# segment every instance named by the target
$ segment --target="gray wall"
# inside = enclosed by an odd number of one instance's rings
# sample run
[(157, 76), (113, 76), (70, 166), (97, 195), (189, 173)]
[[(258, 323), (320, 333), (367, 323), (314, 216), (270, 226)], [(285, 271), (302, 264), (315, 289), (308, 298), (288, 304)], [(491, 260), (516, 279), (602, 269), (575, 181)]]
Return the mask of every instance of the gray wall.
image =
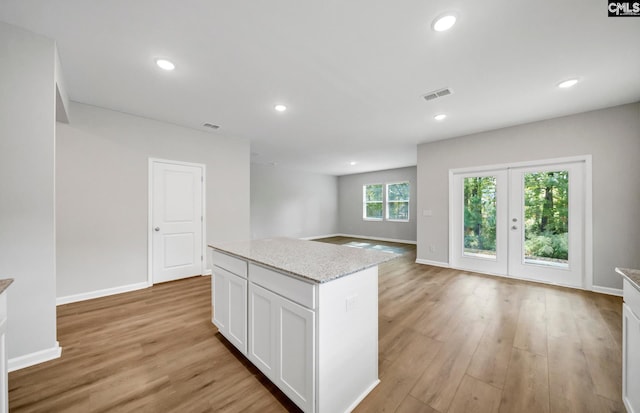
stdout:
[(237, 140), (82, 104), (71, 103), (71, 125), (57, 124), (57, 168), (56, 172), (57, 198), (58, 297), (147, 282), (148, 161), (149, 157), (206, 164), (206, 242), (248, 239), (250, 234), (249, 221), (249, 142)]
[(338, 202), (337, 197), (337, 177), (328, 175), (289, 170), (276, 167), (256, 164), (251, 164), (251, 231), (253, 239), (281, 236), (286, 236), (299, 238), (314, 237), (335, 234), (337, 230)]
[[(338, 226), (339, 232), (343, 234), (415, 242), (416, 238), (416, 206), (417, 192), (416, 167), (402, 168), (342, 176), (338, 178), (339, 217)], [(411, 193), (410, 204), (410, 222), (366, 221), (362, 219), (363, 206), (362, 189), (365, 184), (404, 182), (409, 180)]]
[(55, 46), (54, 41), (0, 22), (0, 125), (0, 278), (14, 278), (16, 282), (8, 289), (8, 332), (7, 336), (8, 358), (14, 358), (36, 352), (57, 349), (56, 336), (56, 265), (54, 189), (55, 101)]
[[(615, 266), (640, 268), (640, 227), (638, 223), (638, 213), (640, 207), (640, 103), (627, 105), (523, 125), (452, 139), (418, 145), (419, 210), (433, 210), (433, 217), (418, 216), (418, 259), (448, 263), (448, 169), (591, 154), (593, 159), (593, 282), (596, 287), (622, 288), (621, 278), (613, 272)], [(436, 250), (430, 253), (429, 246), (433, 246)]]

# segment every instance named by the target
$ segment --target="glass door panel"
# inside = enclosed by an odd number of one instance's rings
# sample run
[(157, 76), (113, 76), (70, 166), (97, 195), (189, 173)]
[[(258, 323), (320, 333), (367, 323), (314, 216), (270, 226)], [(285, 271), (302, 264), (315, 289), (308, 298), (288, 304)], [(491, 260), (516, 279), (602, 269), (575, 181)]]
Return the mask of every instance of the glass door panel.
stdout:
[(523, 255), (525, 264), (542, 265), (559, 268), (568, 268), (569, 244), (569, 173), (566, 169), (561, 171), (535, 172), (523, 173), (524, 203), (524, 248)]
[(497, 206), (496, 193), (496, 176), (464, 177), (464, 198), (463, 255), (469, 257), (482, 258), (487, 259), (496, 260), (496, 210)]

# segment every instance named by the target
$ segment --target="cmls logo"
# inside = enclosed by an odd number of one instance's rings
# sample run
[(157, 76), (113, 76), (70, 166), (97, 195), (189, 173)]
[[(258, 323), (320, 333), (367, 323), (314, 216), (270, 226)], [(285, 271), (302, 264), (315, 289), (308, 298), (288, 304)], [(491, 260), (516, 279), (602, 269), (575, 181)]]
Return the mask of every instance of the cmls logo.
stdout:
[(608, 0), (608, 17), (631, 17), (633, 16), (640, 17), (640, 1), (614, 1)]

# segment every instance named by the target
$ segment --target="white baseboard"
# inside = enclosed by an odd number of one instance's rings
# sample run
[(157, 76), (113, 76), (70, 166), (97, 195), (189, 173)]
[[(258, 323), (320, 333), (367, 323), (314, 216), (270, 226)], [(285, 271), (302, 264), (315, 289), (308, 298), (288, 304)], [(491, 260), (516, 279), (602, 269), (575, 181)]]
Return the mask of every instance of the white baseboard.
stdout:
[(10, 372), (28, 367), (48, 361), (56, 359), (60, 357), (62, 352), (62, 349), (56, 340), (56, 345), (51, 348), (35, 352), (21, 356), (8, 359), (8, 371)]
[(329, 238), (333, 237), (342, 236), (339, 234), (329, 234), (325, 235), (321, 235), (317, 236), (305, 237), (299, 238), (302, 240), (314, 240), (318, 239)]
[(208, 276), (212, 275), (212, 269), (206, 269), (202, 275), (204, 276)]
[(76, 302), (97, 298), (143, 289), (152, 286), (147, 281), (138, 283), (121, 286), (72, 295), (60, 297), (56, 297), (56, 305), (61, 305)]
[(445, 262), (434, 261), (422, 259), (416, 259), (415, 263), (420, 264), (428, 265), (446, 268), (450, 268), (449, 264)]
[(592, 291), (595, 292), (610, 295), (622, 297), (623, 295), (623, 290), (614, 288), (597, 286), (593, 285), (595, 286), (592, 286)]
[(377, 237), (364, 235), (346, 234), (337, 234), (333, 236), (337, 236), (364, 239), (370, 240), (381, 241), (400, 243), (407, 244), (413, 244), (413, 245), (417, 244), (417, 241), (388, 238)]

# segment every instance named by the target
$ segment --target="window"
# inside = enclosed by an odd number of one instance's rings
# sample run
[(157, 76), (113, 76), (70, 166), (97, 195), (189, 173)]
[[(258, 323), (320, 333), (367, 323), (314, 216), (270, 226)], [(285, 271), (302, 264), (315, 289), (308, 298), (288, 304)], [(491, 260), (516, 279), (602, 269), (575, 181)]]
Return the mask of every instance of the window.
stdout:
[(363, 186), (363, 219), (381, 221), (385, 219), (389, 221), (409, 222), (410, 185), (408, 181), (399, 183), (379, 184), (369, 184)]
[(386, 219), (392, 221), (409, 221), (409, 205), (410, 193), (409, 182), (403, 182), (401, 183), (392, 183), (386, 185), (386, 196), (387, 202)]
[(363, 186), (363, 219), (370, 220), (383, 220), (383, 184), (371, 184)]

